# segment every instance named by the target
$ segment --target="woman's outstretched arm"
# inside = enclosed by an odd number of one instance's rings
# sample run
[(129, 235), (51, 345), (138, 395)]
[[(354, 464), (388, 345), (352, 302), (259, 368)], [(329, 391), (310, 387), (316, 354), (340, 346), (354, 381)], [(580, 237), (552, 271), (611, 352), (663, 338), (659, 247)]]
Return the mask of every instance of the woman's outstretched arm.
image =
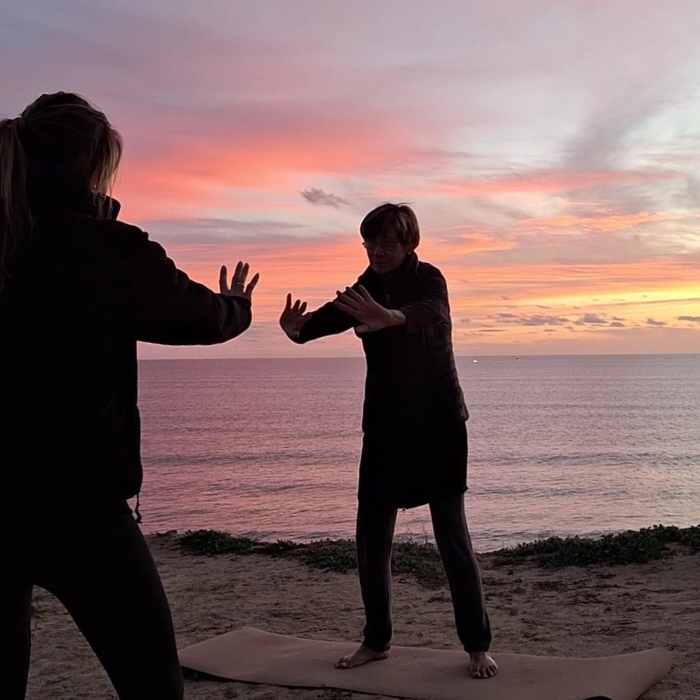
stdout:
[(179, 270), (160, 245), (149, 240), (147, 234), (130, 226), (136, 233), (129, 242), (124, 271), (129, 292), (125, 312), (127, 326), (139, 341), (171, 345), (205, 345), (222, 343), (243, 333), (252, 322), (251, 295), (257, 281), (257, 276), (246, 286), (247, 265), (239, 263), (229, 288), (225, 278), (226, 272), (223, 268), (220, 282), (221, 292), (216, 293), (204, 285), (191, 280), (183, 271)]
[(290, 339), (295, 343), (302, 344), (318, 338), (341, 333), (353, 327), (357, 322), (353, 317), (339, 309), (333, 302), (326, 303), (314, 312), (306, 312), (307, 304), (298, 300), (292, 302), (292, 295), (288, 293), (285, 306), (279, 320), (280, 325)]

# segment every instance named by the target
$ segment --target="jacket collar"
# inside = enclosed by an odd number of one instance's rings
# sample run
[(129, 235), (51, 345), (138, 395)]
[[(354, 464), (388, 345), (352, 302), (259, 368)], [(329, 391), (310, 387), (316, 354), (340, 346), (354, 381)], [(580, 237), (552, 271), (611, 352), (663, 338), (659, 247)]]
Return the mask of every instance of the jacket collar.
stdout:
[(98, 195), (79, 193), (71, 193), (56, 191), (44, 192), (30, 195), (31, 210), (35, 218), (39, 221), (51, 218), (81, 215), (115, 220), (119, 213), (121, 206), (117, 200), (105, 195)]

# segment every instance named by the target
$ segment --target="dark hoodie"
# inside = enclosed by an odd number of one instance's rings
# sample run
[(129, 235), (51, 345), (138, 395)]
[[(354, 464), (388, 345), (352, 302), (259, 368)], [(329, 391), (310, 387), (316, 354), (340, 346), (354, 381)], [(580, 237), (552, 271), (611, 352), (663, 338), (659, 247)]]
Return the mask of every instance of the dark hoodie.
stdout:
[(6, 288), (0, 294), (0, 494), (4, 502), (0, 518), (26, 515), (30, 520), (73, 510), (96, 510), (114, 508), (139, 492), (142, 481), (139, 414), (137, 404), (137, 341), (171, 345), (220, 344), (244, 332), (251, 323), (250, 301), (220, 295), (189, 279), (141, 229), (115, 221), (118, 203), (66, 198), (33, 203), (36, 227), (29, 243), (14, 262)]

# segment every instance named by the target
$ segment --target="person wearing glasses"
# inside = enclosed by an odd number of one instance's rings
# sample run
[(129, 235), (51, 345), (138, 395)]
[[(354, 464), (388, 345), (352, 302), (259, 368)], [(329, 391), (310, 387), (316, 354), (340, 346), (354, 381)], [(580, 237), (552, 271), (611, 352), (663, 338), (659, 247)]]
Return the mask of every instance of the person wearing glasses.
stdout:
[(498, 667), (488, 652), (492, 636), (479, 571), (468, 531), (464, 508), (468, 451), (466, 423), (469, 416), (454, 361), (446, 280), (437, 268), (418, 259), (415, 251), (421, 239), (416, 214), (405, 204), (385, 203), (368, 213), (359, 228), (370, 264), (354, 285), (336, 293), (336, 299), (309, 313), (307, 304), (288, 295), (279, 323), (289, 338), (298, 344), (353, 329), (363, 345), (367, 366), (362, 426), (364, 436), (360, 462), (356, 538), (359, 578), (366, 619), (363, 642), (355, 652), (338, 660), (337, 668), (347, 669), (388, 658), (392, 632), (391, 609), (391, 553), (398, 510), (429, 504), (435, 539), (450, 586), (458, 636), (470, 658), (469, 669), (474, 678), (494, 677)]

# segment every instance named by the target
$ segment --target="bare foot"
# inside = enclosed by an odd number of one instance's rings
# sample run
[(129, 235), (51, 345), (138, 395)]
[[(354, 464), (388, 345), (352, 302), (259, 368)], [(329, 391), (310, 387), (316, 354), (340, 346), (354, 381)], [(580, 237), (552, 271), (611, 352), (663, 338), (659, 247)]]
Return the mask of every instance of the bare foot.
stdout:
[(349, 669), (357, 667), (372, 661), (384, 660), (389, 657), (389, 651), (376, 651), (363, 644), (353, 653), (345, 656), (338, 660), (336, 664), (336, 668), (341, 669)]
[(470, 658), (470, 672), (473, 678), (490, 678), (496, 675), (498, 671), (498, 667), (491, 655), (485, 652), (472, 652), (469, 654)]

